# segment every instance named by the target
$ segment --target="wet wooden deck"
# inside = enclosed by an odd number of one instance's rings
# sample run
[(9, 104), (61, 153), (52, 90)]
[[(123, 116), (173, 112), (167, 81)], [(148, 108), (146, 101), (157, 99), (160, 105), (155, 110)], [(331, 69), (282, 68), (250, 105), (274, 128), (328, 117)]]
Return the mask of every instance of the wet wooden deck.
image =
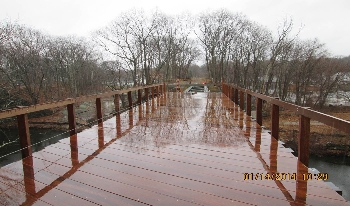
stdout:
[[(166, 95), (138, 106), (124, 113), (120, 117), (107, 120), (101, 125), (85, 130), (77, 135), (63, 140), (40, 151), (33, 153), (33, 156), (0, 168), (0, 205), (160, 205), (327, 205), (350, 205), (345, 200), (322, 181), (315, 179), (304, 181), (301, 174), (309, 172), (291, 153), (265, 131), (225, 96), (220, 93), (205, 93), (191, 94), (168, 93)], [(286, 180), (261, 180), (261, 174), (270, 173), (287, 173)], [(246, 173), (253, 173), (253, 180), (244, 180)], [(295, 172), (297, 181), (292, 178)]]

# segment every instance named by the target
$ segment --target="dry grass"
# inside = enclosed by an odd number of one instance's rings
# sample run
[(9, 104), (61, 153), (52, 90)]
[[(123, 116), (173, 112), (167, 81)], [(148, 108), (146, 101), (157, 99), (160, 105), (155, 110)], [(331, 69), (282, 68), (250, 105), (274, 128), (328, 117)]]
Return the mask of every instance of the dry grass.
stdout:
[[(350, 135), (316, 121), (311, 120), (310, 135), (310, 149), (311, 153), (319, 156), (328, 155), (345, 155), (350, 156)], [(297, 150), (297, 144), (298, 140), (299, 128), (298, 121), (299, 123), (299, 118), (294, 112), (288, 111), (280, 111), (280, 128), (279, 139), (284, 142), (290, 147), (295, 150)], [(337, 109), (331, 109), (333, 110), (326, 109), (324, 112), (330, 115), (347, 120), (350, 120), (350, 111), (347, 109), (343, 110), (339, 108)], [(271, 126), (271, 120), (270, 115), (263, 118), (263, 125), (269, 130)]]

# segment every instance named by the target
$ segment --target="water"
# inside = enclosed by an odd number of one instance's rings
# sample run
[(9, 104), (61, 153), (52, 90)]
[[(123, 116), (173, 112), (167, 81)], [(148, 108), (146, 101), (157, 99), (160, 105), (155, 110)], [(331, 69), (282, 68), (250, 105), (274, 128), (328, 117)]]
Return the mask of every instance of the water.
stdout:
[(350, 164), (346, 164), (344, 163), (349, 163), (350, 159), (348, 158), (343, 158), (321, 157), (323, 158), (315, 157), (311, 157), (309, 163), (309, 167), (311, 168), (315, 168), (321, 173), (328, 173), (328, 175), (329, 179), (327, 181), (331, 182), (342, 190), (342, 196), (348, 201), (350, 201)]
[[(18, 133), (17, 129), (13, 129), (9, 130), (5, 130), (6, 136), (5, 138), (3, 133), (0, 134), (0, 139), (4, 140), (6, 141), (1, 142), (0, 153), (0, 167), (2, 167), (13, 162), (18, 161), (22, 159), (20, 148), (20, 144), (18, 138)], [(59, 140), (64, 138), (69, 137), (69, 133), (50, 129), (36, 129), (30, 128), (30, 133), (32, 148), (32, 153), (39, 151), (43, 149), (47, 146), (51, 144), (57, 143)], [(1, 157), (15, 151), (17, 151), (9, 156)]]

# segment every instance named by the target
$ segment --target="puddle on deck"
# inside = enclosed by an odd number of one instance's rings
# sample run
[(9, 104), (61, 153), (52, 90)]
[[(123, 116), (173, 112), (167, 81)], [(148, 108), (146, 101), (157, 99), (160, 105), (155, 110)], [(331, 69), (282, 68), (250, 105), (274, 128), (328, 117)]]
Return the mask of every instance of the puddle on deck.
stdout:
[[(279, 205), (302, 205), (306, 204), (319, 205), (327, 204), (340, 205), (349, 205), (345, 200), (321, 181), (316, 179), (304, 180), (303, 174), (312, 173), (294, 157), (291, 153), (253, 121), (231, 101), (220, 93), (199, 93), (195, 94), (167, 93), (167, 94), (149, 101), (115, 117), (82, 132), (53, 144), (25, 159), (0, 168), (0, 204), (9, 205), (27, 204), (42, 205), (50, 204), (54, 205), (73, 204), (98, 205), (128, 205), (264, 205), (268, 204)], [(265, 180), (269, 172), (280, 175), (278, 180)]]

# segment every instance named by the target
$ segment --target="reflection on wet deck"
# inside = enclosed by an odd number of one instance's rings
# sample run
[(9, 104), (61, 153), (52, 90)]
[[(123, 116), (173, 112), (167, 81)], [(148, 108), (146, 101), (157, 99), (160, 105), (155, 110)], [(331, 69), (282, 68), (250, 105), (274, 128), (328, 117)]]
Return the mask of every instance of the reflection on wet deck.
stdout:
[[(307, 173), (308, 169), (297, 161), (292, 154), (266, 132), (224, 95), (220, 93), (199, 93), (194, 95), (175, 93), (167, 93), (166, 95), (153, 99), (99, 125), (70, 137), (46, 148), (21, 161), (0, 168), (0, 204), (7, 205), (77, 205), (81, 204), (88, 205), (287, 205), (350, 205), (340, 196), (321, 181), (313, 179), (308, 181), (303, 180), (302, 173)], [(279, 173), (296, 174), (297, 181), (288, 177), (284, 180), (255, 180), (255, 174), (266, 174), (270, 172)], [(253, 173), (253, 180), (244, 180), (244, 173)]]

